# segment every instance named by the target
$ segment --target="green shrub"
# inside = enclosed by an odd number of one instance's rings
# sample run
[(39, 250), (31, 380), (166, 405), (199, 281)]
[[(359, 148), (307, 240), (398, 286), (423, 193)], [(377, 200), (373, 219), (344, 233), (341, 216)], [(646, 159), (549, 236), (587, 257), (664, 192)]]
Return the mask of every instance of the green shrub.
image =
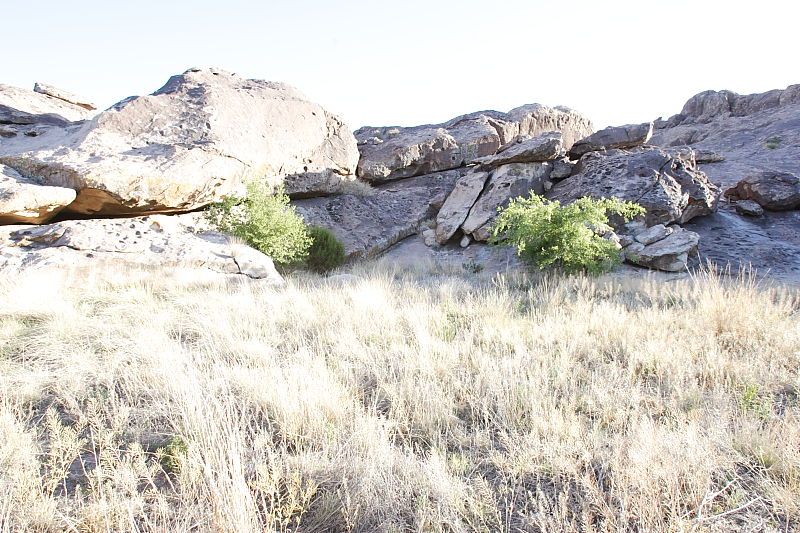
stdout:
[(571, 204), (563, 206), (557, 201), (550, 201), (532, 193), (530, 198), (514, 198), (505, 209), (501, 209), (492, 229), (492, 242), (506, 241), (516, 247), (519, 255), (540, 269), (555, 266), (569, 273), (583, 271), (595, 274), (609, 270), (620, 262), (619, 251), (614, 243), (598, 235), (598, 229), (607, 227), (609, 213), (620, 215), (625, 221), (645, 213), (645, 209), (637, 204), (616, 199), (604, 199), (581, 198)]
[(765, 141), (765, 147), (769, 149), (775, 149), (779, 147), (782, 141), (782, 138), (778, 136), (774, 136), (767, 138)]
[(344, 263), (345, 259), (345, 250), (343, 245), (335, 236), (332, 232), (324, 228), (315, 226), (308, 227), (308, 232), (311, 238), (311, 244), (308, 250), (308, 255), (306, 261), (307, 267), (311, 270), (320, 273), (330, 271)]
[(179, 435), (175, 435), (169, 439), (165, 446), (157, 450), (157, 455), (165, 472), (172, 474), (177, 474), (180, 470), (182, 465), (185, 461), (188, 451), (188, 445), (184, 439)]
[(208, 212), (209, 219), (222, 231), (241, 238), (249, 244), (272, 258), (275, 263), (284, 266), (300, 263), (306, 259), (312, 242), (307, 226), (291, 205), (289, 198), (281, 189), (274, 193), (266, 184), (254, 180), (247, 187), (247, 196), (243, 199), (229, 198), (211, 207)]

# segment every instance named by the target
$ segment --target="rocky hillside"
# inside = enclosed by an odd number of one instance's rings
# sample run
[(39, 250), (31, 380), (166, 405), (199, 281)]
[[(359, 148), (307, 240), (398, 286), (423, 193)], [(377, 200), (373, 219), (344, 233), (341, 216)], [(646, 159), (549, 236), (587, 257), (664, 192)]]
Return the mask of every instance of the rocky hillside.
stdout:
[(605, 237), (617, 243), (628, 263), (654, 269), (679, 272), (708, 260), (737, 270), (744, 262), (786, 278), (800, 278), (800, 86), (745, 97), (729, 92), (707, 92), (691, 97), (680, 114), (650, 123), (611, 127), (595, 133), (590, 120), (569, 108), (530, 104), (505, 112), (483, 111), (460, 116), (441, 124), (412, 127), (363, 127), (354, 132), (342, 121), (285, 84), (243, 78), (216, 69), (192, 69), (173, 77), (151, 95), (128, 98), (99, 113), (88, 100), (40, 83), (31, 91), (0, 85), (0, 269), (10, 270), (104, 261), (199, 267), (225, 273), (279, 280), (270, 259), (213, 231), (195, 211), (228, 195), (241, 194), (244, 182), (254, 179), (283, 186), (306, 221), (329, 228), (344, 242), (348, 257), (371, 257), (386, 253), (419, 259), (491, 257), (500, 253), (483, 245), (498, 209), (515, 197), (533, 192), (566, 203), (582, 197), (615, 197), (640, 203), (648, 210), (644, 219), (607, 231)]

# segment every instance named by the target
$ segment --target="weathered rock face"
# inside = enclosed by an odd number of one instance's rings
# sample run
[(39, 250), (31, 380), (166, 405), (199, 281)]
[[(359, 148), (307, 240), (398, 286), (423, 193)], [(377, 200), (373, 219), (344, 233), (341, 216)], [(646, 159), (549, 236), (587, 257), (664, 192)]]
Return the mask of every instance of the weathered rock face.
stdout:
[(7, 226), (0, 228), (0, 271), (8, 273), (37, 268), (95, 266), (108, 263), (122, 265), (197, 268), (228, 274), (240, 274), (274, 283), (283, 282), (270, 258), (251, 248), (231, 241), (225, 235), (203, 230), (203, 224), (194, 214), (174, 216), (158, 215), (124, 219), (72, 220), (41, 226)]
[(347, 257), (373, 257), (401, 240), (419, 232), (423, 222), (433, 219), (458, 180), (466, 170), (458, 169), (440, 173), (412, 178), (378, 186), (373, 195), (359, 196), (351, 194), (296, 200), (294, 204), (298, 212), (308, 223), (330, 229), (344, 245)]
[(585, 138), (578, 141), (570, 148), (569, 153), (571, 159), (576, 160), (588, 152), (605, 150), (610, 149), (622, 149), (640, 146), (648, 142), (652, 136), (653, 132), (653, 123), (626, 125), (606, 128), (592, 134)]
[(762, 171), (745, 177), (734, 187), (725, 191), (725, 196), (733, 201), (744, 200), (750, 200), (754, 201), (763, 208), (774, 211), (780, 211), (800, 209), (800, 178), (793, 174), (786, 172)]
[(485, 188), (479, 198), (471, 208), (467, 217), (461, 226), (464, 233), (469, 234), (477, 241), (487, 241), (490, 236), (490, 228), (496, 217), (499, 208), (506, 206), (512, 198), (527, 196), (532, 192), (540, 195), (544, 193), (546, 182), (552, 169), (552, 164), (547, 162), (533, 162), (531, 163), (514, 163), (499, 167), (493, 171)]
[(697, 216), (709, 214), (717, 209), (719, 191), (696, 166), (693, 160), (676, 151), (672, 153), (653, 147), (641, 147), (630, 151), (614, 150), (603, 152), (590, 152), (583, 156), (576, 167), (573, 175), (556, 184), (548, 194), (548, 198), (568, 203), (580, 197), (612, 197), (638, 203), (647, 209), (646, 219), (649, 225), (674, 222), (684, 223)]
[[(151, 95), (126, 99), (80, 126), (69, 126), (57, 134), (51, 132), (37, 137), (34, 142), (0, 141), (0, 161), (26, 176), (35, 178), (45, 184), (71, 188), (77, 191), (77, 199), (66, 209), (81, 214), (122, 215), (191, 210), (218, 200), (223, 196), (241, 191), (243, 179), (262, 179), (275, 186), (283, 182), (289, 194), (306, 195), (334, 192), (343, 180), (353, 179), (358, 157), (355, 139), (342, 121), (306, 99), (296, 90), (283, 84), (245, 79), (222, 71), (192, 69), (169, 80), (166, 85)], [(59, 102), (64, 101), (32, 93)]]
[(631, 263), (648, 268), (671, 272), (687, 270), (689, 259), (697, 254), (698, 243), (700, 239), (698, 234), (680, 227), (657, 225), (642, 231), (634, 236), (635, 241), (631, 243), (622, 250), (626, 260)]
[(561, 107), (554, 108), (533, 104), (517, 108), (507, 113), (487, 111), (461, 116), (443, 124), (412, 127), (364, 127), (355, 132), (361, 154), (358, 169), (358, 176), (370, 182), (382, 182), (460, 167), (496, 153), (501, 147), (519, 136), (536, 136), (549, 131), (561, 131), (563, 146), (567, 148), (593, 131), (590, 121), (573, 110)]
[(40, 224), (50, 219), (74, 200), (76, 195), (74, 190), (68, 188), (47, 186), (42, 186), (21, 176), (17, 172), (10, 168), (0, 164), (0, 224)]

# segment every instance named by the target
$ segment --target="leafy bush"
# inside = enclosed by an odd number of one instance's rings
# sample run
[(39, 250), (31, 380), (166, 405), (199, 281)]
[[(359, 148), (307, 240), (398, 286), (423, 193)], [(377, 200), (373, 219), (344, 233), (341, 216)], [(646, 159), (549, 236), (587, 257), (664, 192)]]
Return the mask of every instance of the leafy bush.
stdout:
[(290, 198), (281, 189), (275, 193), (264, 183), (253, 181), (248, 184), (246, 199), (229, 198), (209, 209), (208, 213), (209, 219), (222, 231), (241, 238), (251, 245), (272, 258), (275, 263), (285, 266), (300, 263), (306, 259), (312, 242), (312, 238), (305, 223), (290, 204)]
[(308, 231), (312, 241), (308, 251), (308, 255), (306, 261), (308, 268), (316, 272), (327, 272), (343, 264), (345, 257), (345, 252), (343, 244), (338, 240), (332, 232), (324, 228), (316, 226), (310, 226)]
[(621, 201), (614, 198), (604, 199), (581, 198), (571, 204), (563, 206), (557, 201), (550, 201), (532, 193), (529, 198), (520, 197), (512, 200), (506, 208), (501, 210), (492, 230), (492, 242), (499, 242), (504, 240), (516, 247), (518, 254), (541, 269), (556, 265), (567, 272), (587, 271), (594, 274), (609, 270), (620, 261), (617, 245), (597, 234), (599, 229), (607, 227), (609, 212), (619, 215), (626, 221), (645, 212), (644, 208), (634, 203)]

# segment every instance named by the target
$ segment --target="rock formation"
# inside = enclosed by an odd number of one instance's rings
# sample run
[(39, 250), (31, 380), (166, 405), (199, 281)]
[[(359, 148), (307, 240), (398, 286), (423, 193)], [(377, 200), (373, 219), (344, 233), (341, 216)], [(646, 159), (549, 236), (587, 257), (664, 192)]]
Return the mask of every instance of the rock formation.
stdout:
[[(126, 99), (83, 124), (59, 123), (63, 128), (43, 132), (32, 143), (17, 139), (0, 140), (0, 162), (45, 185), (72, 188), (78, 196), (66, 209), (71, 212), (92, 215), (122, 215), (188, 211), (219, 200), (224, 196), (241, 192), (242, 182), (247, 179), (265, 180), (272, 185), (284, 184), (288, 193), (300, 195), (333, 193), (343, 180), (353, 180), (358, 157), (355, 138), (342, 120), (309, 101), (295, 89), (283, 84), (246, 79), (223, 71), (192, 69), (170, 79), (166, 85), (151, 95)], [(66, 105), (73, 105), (62, 100), (30, 93)]]
[(637, 202), (647, 209), (642, 221), (606, 228), (602, 236), (616, 243), (627, 263), (676, 273), (708, 260), (722, 266), (749, 263), (780, 276), (800, 278), (800, 85), (756, 95), (708, 91), (690, 98), (679, 115), (649, 123), (610, 127), (594, 133), (590, 121), (569, 108), (526, 104), (509, 112), (483, 111), (461, 116), (442, 124), (407, 127), (363, 127), (352, 134), (345, 123), (287, 85), (243, 78), (215, 69), (192, 69), (172, 78), (152, 95), (128, 98), (98, 114), (90, 100), (42, 83), (30, 91), (0, 85), (0, 272), (103, 262), (197, 268), (281, 282), (269, 258), (210, 229), (199, 214), (158, 214), (188, 212), (242, 191), (244, 180), (257, 179), (290, 192), (298, 213), (309, 223), (329, 228), (344, 244), (348, 258), (373, 257), (392, 249), (419, 250), (405, 238), (419, 234), (415, 242), (441, 256), (490, 259), (485, 247), (495, 216), (512, 198), (536, 194), (567, 203), (581, 197), (612, 197)]
[(473, 113), (455, 118), (443, 124), (408, 127), (364, 127), (355, 132), (361, 154), (358, 166), (358, 176), (366, 181), (379, 182), (410, 177), (455, 168), (474, 163), (481, 158), (493, 155), (502, 147), (520, 136), (534, 137), (549, 131), (561, 131), (563, 146), (568, 149), (576, 141), (590, 134), (593, 130), (589, 120), (576, 112), (564, 107), (551, 108), (537, 104), (531, 104), (514, 109), (507, 113), (488, 111)]

